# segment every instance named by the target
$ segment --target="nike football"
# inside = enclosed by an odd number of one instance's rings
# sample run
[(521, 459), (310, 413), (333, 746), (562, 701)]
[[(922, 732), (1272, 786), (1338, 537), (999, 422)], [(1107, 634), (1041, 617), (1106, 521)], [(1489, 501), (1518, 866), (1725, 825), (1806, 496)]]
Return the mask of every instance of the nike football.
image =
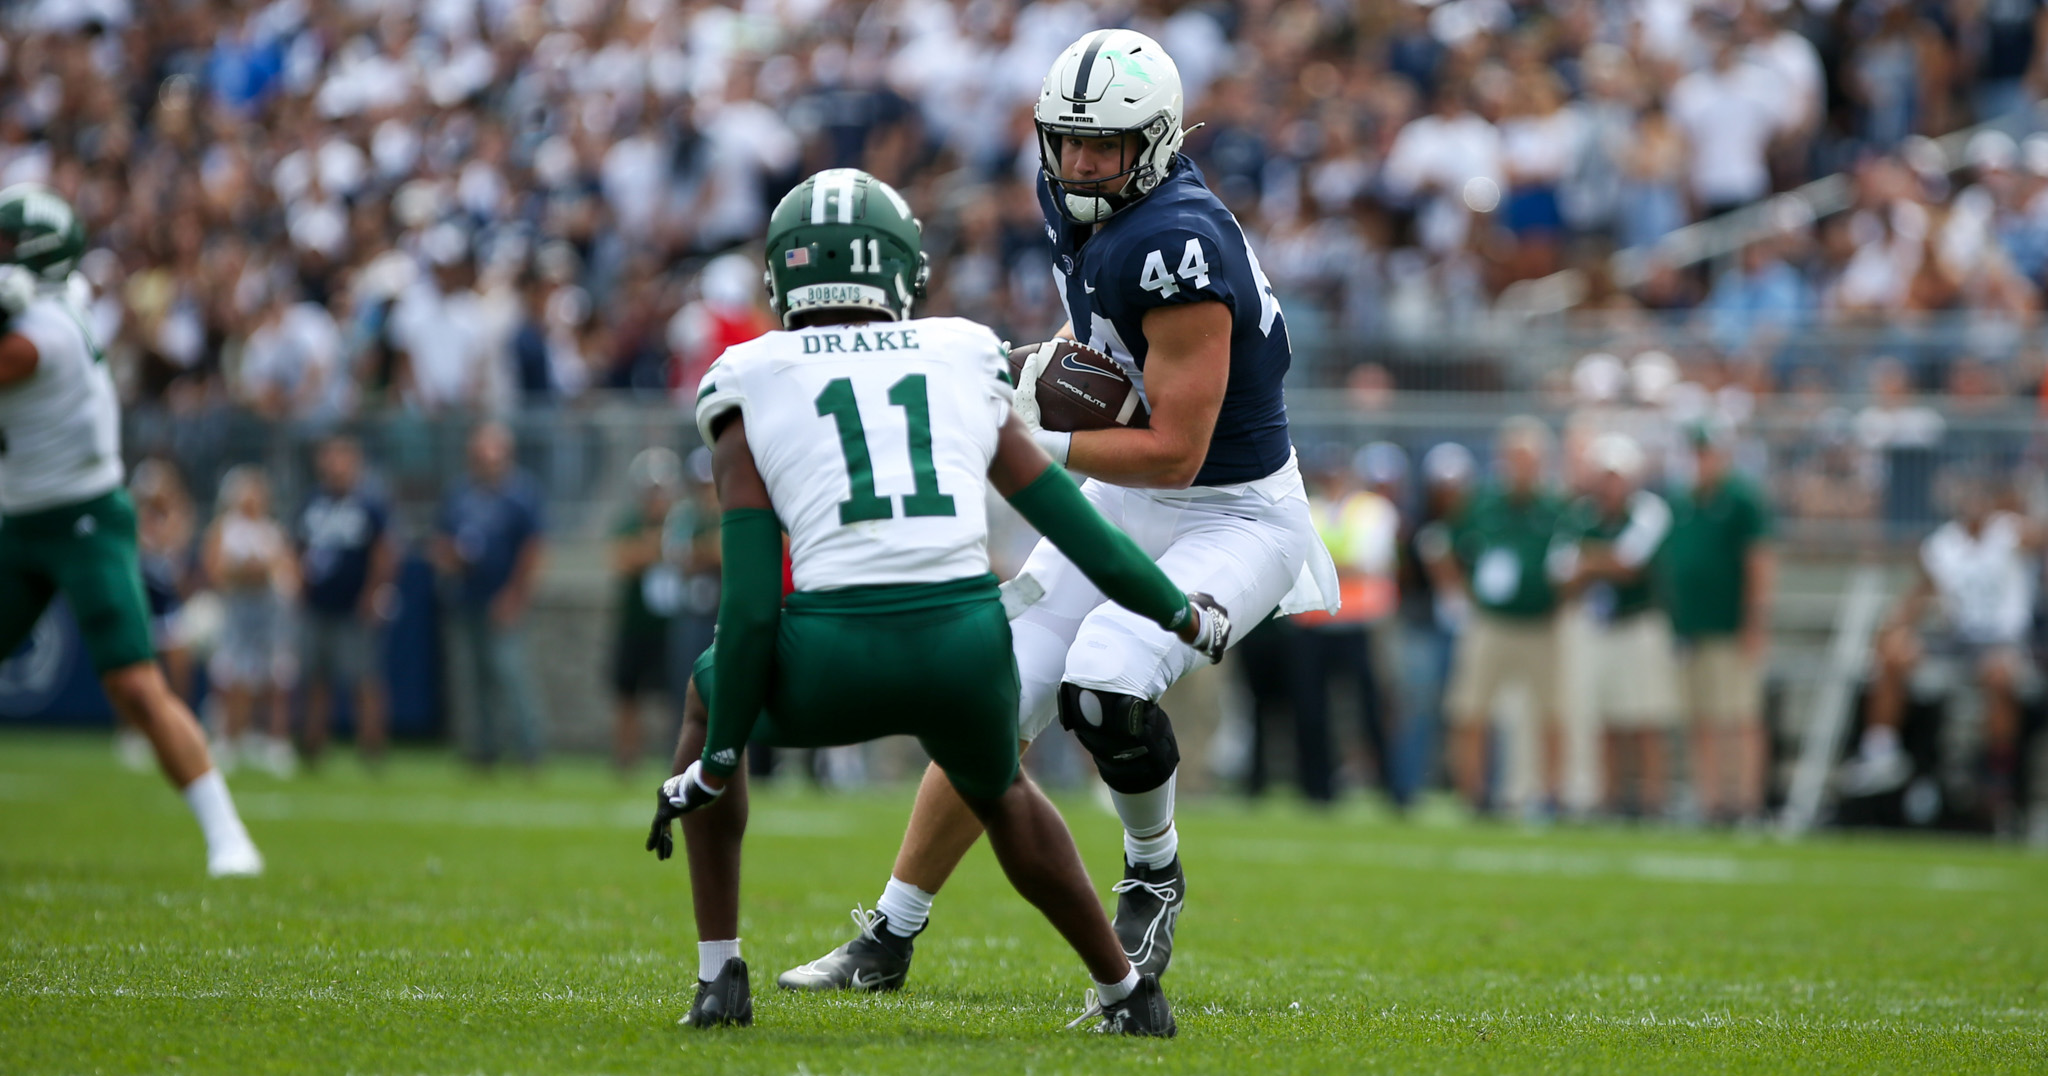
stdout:
[(1009, 359), (1013, 379), (1020, 374), (1025, 364), (1041, 349), (1054, 349), (1039, 376), (1036, 393), (1042, 426), (1047, 430), (1066, 432), (1124, 427), (1147, 428), (1150, 417), (1133, 382), (1112, 358), (1102, 352), (1070, 340), (1060, 339), (1012, 349)]

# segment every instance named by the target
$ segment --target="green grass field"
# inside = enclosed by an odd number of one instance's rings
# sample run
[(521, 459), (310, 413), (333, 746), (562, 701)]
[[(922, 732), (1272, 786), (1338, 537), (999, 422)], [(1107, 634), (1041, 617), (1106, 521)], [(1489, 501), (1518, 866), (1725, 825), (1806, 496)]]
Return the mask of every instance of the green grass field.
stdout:
[[(784, 789), (758, 796), (750, 836), (744, 941), (757, 986), (754, 1029), (705, 1033), (677, 1027), (695, 971), (685, 871), (641, 852), (653, 777), (625, 788), (592, 765), (563, 762), (538, 781), (471, 778), (437, 755), (402, 758), (378, 781), (343, 760), (328, 773), (287, 783), (239, 774), (233, 785), (271, 869), (255, 882), (206, 881), (198, 834), (182, 804), (157, 779), (119, 771), (103, 738), (0, 737), (0, 1072), (815, 1073), (1103, 1072), (2048, 1072), (2048, 859), (1976, 843), (1863, 839), (1784, 846), (1767, 840), (1612, 829), (1542, 831), (1478, 825), (1401, 825), (1358, 810), (1330, 815), (1216, 799), (1189, 805), (1180, 822), (1192, 893), (1168, 985), (1182, 1032), (1174, 1042), (1111, 1041), (1062, 1030), (1087, 985), (1080, 965), (978, 849), (939, 901), (906, 992), (892, 996), (791, 996), (772, 988), (775, 972), (844, 939), (850, 906), (879, 893), (908, 806), (907, 788), (837, 798)], [(1062, 803), (1105, 893), (1117, 856), (1115, 820), (1085, 798)]]

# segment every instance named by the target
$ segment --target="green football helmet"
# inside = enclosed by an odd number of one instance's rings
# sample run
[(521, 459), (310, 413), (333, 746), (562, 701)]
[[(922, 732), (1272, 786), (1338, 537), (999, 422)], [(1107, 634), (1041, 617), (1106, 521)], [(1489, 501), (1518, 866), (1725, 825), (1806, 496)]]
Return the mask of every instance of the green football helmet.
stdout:
[(805, 180), (782, 199), (771, 215), (766, 241), (766, 281), (773, 308), (786, 328), (800, 315), (834, 309), (878, 312), (893, 320), (908, 320), (914, 302), (924, 297), (929, 276), (928, 258), (921, 249), (921, 226), (902, 197), (887, 184), (858, 169), (828, 169)]
[(0, 263), (18, 264), (33, 271), (47, 282), (63, 281), (76, 266), (85, 249), (85, 237), (82, 225), (72, 207), (56, 192), (37, 184), (21, 183), (0, 190)]

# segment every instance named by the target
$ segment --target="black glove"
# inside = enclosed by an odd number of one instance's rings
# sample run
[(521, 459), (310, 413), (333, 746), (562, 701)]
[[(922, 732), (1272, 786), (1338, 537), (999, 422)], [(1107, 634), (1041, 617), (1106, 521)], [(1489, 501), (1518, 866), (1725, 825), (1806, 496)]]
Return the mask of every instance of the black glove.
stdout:
[(1230, 641), (1231, 624), (1227, 610), (1206, 593), (1190, 592), (1186, 596), (1199, 614), (1195, 638), (1188, 642), (1191, 647), (1214, 663), (1220, 662)]
[(671, 822), (684, 812), (672, 806), (664, 790), (657, 789), (657, 810), (645, 846), (647, 850), (655, 853), (659, 860), (666, 860), (673, 855), (674, 843)]
[(654, 852), (661, 861), (673, 856), (674, 843), (671, 822), (683, 815), (716, 801), (722, 794), (723, 789), (714, 789), (703, 783), (701, 776), (702, 769), (700, 760), (694, 762), (682, 773), (669, 778), (657, 792), (657, 811), (645, 845), (646, 850)]

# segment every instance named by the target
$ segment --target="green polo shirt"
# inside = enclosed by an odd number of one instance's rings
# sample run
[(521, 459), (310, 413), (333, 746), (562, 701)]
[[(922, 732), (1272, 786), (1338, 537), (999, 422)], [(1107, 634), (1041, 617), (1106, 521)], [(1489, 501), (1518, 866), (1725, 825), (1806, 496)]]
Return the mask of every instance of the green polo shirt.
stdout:
[[(1597, 617), (1603, 621), (1621, 619), (1647, 611), (1656, 604), (1655, 566), (1665, 547), (1660, 544), (1659, 550), (1652, 554), (1651, 562), (1630, 581), (1623, 583), (1599, 582), (1589, 589), (1585, 598), (1593, 607)], [(1594, 499), (1588, 497), (1575, 502), (1569, 510), (1566, 528), (1584, 545), (1611, 545), (1631, 525), (1632, 513), (1616, 518), (1607, 517)]]
[(1674, 523), (1658, 560), (1675, 632), (1682, 637), (1733, 635), (1742, 629), (1749, 597), (1746, 591), (1746, 562), (1752, 547), (1772, 536), (1772, 518), (1761, 493), (1749, 480), (1730, 474), (1709, 494), (1696, 490), (1670, 497)]
[[(621, 575), (618, 579), (618, 631), (621, 637), (638, 638), (655, 636), (666, 632), (669, 621), (679, 609), (682, 601), (682, 580), (675, 566), (663, 560), (639, 571)], [(615, 539), (633, 539), (664, 528), (664, 521), (647, 519), (642, 506), (628, 505), (615, 522), (612, 534)]]
[(1535, 619), (1550, 616), (1557, 608), (1557, 594), (1547, 573), (1547, 560), (1564, 518), (1564, 501), (1552, 492), (1540, 490), (1528, 498), (1515, 499), (1497, 485), (1480, 489), (1451, 526), (1452, 548), (1466, 576), (1475, 604), (1484, 611), (1508, 618)]

